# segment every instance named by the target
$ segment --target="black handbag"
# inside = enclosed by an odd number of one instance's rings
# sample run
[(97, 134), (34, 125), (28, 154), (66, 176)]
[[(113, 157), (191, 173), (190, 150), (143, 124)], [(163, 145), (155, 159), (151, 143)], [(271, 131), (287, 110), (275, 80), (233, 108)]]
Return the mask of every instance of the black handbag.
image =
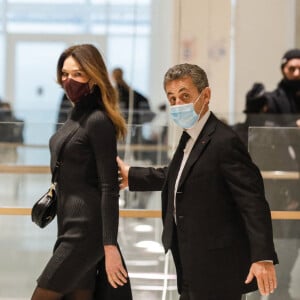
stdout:
[(75, 133), (79, 127), (78, 125), (67, 137), (62, 144), (57, 157), (57, 161), (54, 170), (52, 174), (51, 185), (47, 192), (40, 198), (36, 202), (33, 206), (31, 212), (31, 220), (41, 228), (45, 227), (55, 218), (57, 209), (57, 194), (55, 189), (57, 182), (58, 172), (60, 164), (60, 159), (64, 148), (67, 143)]
[(32, 209), (31, 214), (32, 221), (37, 224), (40, 228), (44, 228), (45, 227), (54, 219), (56, 215), (57, 203), (57, 197), (55, 189), (55, 184), (53, 183), (50, 187), (48, 191), (35, 203)]

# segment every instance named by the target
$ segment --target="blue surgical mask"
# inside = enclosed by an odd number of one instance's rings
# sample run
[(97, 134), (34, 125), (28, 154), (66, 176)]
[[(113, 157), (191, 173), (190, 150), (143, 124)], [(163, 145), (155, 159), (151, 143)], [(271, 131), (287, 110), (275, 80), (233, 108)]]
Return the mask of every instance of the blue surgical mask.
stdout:
[(204, 107), (204, 105), (202, 106), (200, 114), (195, 113), (194, 105), (199, 99), (201, 95), (202, 94), (200, 94), (194, 103), (183, 104), (179, 105), (174, 105), (170, 107), (170, 111), (171, 117), (176, 124), (184, 129), (189, 129), (193, 127), (196, 123), (197, 122), (202, 111)]

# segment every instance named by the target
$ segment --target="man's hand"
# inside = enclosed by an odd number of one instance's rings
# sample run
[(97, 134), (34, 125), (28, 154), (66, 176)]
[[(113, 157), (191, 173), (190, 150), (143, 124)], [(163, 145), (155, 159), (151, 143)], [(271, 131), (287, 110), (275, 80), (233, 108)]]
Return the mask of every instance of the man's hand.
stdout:
[(127, 281), (128, 274), (127, 273), (123, 265), (121, 257), (119, 251), (117, 247), (113, 245), (106, 245), (104, 246), (105, 256), (105, 264), (108, 280), (112, 287), (116, 288), (119, 286), (123, 286)]
[(117, 156), (117, 161), (119, 169), (119, 186), (121, 190), (126, 188), (127, 186), (128, 188), (128, 175), (130, 166), (125, 163), (118, 157)]
[(252, 263), (249, 273), (245, 282), (246, 284), (250, 283), (253, 279), (255, 277), (256, 277), (258, 285), (259, 291), (260, 291), (261, 295), (269, 295), (269, 294), (274, 292), (275, 288), (277, 288), (277, 282), (275, 268), (272, 262), (260, 261), (258, 262)]

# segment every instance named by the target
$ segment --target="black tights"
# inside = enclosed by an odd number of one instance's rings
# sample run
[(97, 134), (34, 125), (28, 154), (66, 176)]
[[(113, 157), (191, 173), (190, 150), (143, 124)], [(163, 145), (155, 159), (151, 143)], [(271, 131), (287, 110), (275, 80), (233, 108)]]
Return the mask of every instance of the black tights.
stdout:
[(93, 298), (93, 292), (90, 290), (76, 290), (69, 294), (65, 296), (59, 293), (49, 290), (37, 287), (34, 292), (32, 296), (31, 300), (78, 300), (92, 300)]

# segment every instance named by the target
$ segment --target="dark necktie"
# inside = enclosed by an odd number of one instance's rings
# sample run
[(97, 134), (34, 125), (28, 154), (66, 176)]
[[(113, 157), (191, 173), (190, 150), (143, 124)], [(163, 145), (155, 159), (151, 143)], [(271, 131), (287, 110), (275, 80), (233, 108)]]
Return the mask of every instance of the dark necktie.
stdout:
[[(182, 154), (188, 140), (189, 140), (190, 136), (186, 131), (183, 131), (183, 132), (180, 139), (178, 147), (182, 152)], [(183, 155), (182, 156), (183, 158)]]
[(172, 239), (173, 233), (174, 220), (173, 216), (174, 210), (174, 192), (175, 184), (181, 164), (184, 155), (184, 151), (186, 144), (190, 137), (190, 135), (184, 131), (181, 137), (177, 148), (169, 167), (168, 174), (168, 199), (166, 215), (164, 222), (164, 229), (162, 239), (163, 244), (166, 250), (170, 248)]
[(183, 158), (184, 153), (183, 149), (184, 151), (186, 144), (190, 137), (190, 136), (187, 132), (183, 131), (177, 148), (172, 160), (171, 165), (172, 177), (176, 179), (178, 172), (180, 168), (181, 163)]

